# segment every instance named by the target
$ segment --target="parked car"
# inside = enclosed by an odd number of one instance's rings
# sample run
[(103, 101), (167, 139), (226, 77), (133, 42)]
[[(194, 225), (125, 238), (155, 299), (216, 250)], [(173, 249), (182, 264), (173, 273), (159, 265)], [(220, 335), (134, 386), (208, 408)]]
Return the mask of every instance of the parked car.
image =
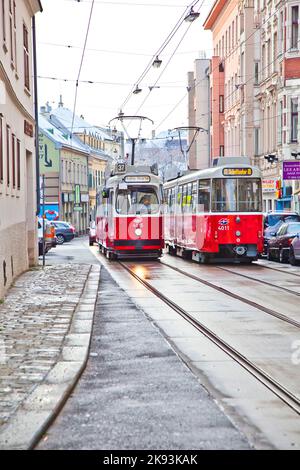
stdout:
[(290, 248), (289, 257), (289, 261), (292, 266), (300, 265), (300, 229), (297, 235), (296, 235), (291, 243)]
[(277, 233), (281, 225), (285, 222), (300, 222), (300, 215), (295, 212), (281, 211), (276, 212), (270, 212), (265, 214), (264, 221), (264, 246), (263, 255), (267, 255), (268, 249), (269, 240), (274, 236), (274, 233)]
[[(45, 219), (45, 253), (46, 253), (52, 248), (56, 247), (57, 243), (56, 235), (55, 231), (55, 227), (52, 226), (49, 221)], [(42, 218), (38, 218), (38, 240), (39, 255), (40, 257), (43, 253), (43, 220)]]
[(75, 238), (75, 229), (72, 225), (67, 222), (63, 221), (53, 221), (52, 220), (51, 225), (55, 227), (56, 233), (57, 243), (60, 245), (64, 243), (64, 242), (68, 242)]
[(92, 221), (89, 228), (89, 246), (93, 246), (94, 243), (96, 243), (96, 225), (94, 221)]
[(294, 239), (300, 232), (300, 222), (290, 222), (288, 223), (282, 223), (277, 233), (271, 231), (272, 238), (269, 239), (268, 246), (267, 256), (269, 260), (277, 259), (281, 262), (289, 261), (290, 251), (290, 247)]

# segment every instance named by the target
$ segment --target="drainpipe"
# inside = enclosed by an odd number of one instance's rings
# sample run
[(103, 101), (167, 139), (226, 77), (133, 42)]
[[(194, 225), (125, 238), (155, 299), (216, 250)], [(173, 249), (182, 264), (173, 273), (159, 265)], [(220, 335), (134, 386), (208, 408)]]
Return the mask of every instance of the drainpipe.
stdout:
[(35, 18), (33, 15), (32, 22), (33, 46), (33, 62), (34, 84), (34, 97), (35, 103), (34, 101), (35, 124), (35, 138), (36, 160), (36, 187), (37, 209), (36, 214), (39, 215), (40, 211), (40, 179), (39, 156), (39, 136), (38, 113), (38, 97), (37, 74), (37, 64), (36, 41), (36, 29)]

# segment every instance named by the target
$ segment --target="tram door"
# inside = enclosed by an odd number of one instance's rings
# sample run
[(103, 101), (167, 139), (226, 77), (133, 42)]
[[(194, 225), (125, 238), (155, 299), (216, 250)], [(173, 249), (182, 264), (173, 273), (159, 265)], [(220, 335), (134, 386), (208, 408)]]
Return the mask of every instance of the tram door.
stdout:
[(115, 228), (114, 223), (115, 225), (114, 208), (114, 192), (113, 188), (110, 188), (109, 190), (108, 209), (107, 207), (108, 213), (107, 212), (108, 222), (108, 228), (107, 226), (108, 232), (108, 239), (112, 241), (114, 240), (115, 234)]
[(183, 185), (182, 185), (178, 187), (177, 195), (176, 214), (176, 234), (177, 244), (182, 244), (183, 242), (184, 219), (183, 208)]

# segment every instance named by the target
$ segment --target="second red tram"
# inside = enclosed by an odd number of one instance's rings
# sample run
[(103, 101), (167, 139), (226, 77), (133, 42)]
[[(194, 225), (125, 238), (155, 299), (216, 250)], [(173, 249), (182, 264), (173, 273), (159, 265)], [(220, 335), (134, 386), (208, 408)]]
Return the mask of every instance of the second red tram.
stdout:
[(218, 161), (223, 163), (205, 170), (194, 172), (172, 181), (165, 183), (164, 188), (166, 204), (165, 217), (165, 241), (169, 252), (173, 254), (190, 255), (194, 260), (205, 263), (215, 259), (219, 261), (250, 262), (256, 259), (263, 249), (263, 224), (262, 201), (261, 174), (258, 168), (252, 166), (244, 159), (222, 157)]
[(144, 166), (130, 166), (123, 163), (117, 163), (106, 182), (105, 186), (97, 196), (96, 239), (100, 249), (110, 260), (123, 257), (140, 258), (138, 257), (158, 258), (162, 253), (164, 247), (163, 228), (163, 186), (155, 168)]

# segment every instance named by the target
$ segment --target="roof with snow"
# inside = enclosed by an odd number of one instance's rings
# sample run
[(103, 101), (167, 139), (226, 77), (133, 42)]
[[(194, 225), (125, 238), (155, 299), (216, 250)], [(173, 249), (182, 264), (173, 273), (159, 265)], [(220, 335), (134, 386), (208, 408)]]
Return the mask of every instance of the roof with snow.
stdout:
[(75, 137), (76, 138), (71, 139), (71, 134), (62, 130), (58, 129), (52, 122), (42, 115), (40, 113), (39, 118), (39, 128), (49, 139), (53, 141), (60, 146), (64, 146), (89, 154), (90, 152), (88, 146), (84, 145), (79, 139)]
[[(101, 128), (94, 126), (89, 123), (83, 118), (75, 115), (73, 126), (73, 133), (82, 133), (86, 132), (88, 134), (98, 138), (103, 141), (104, 140), (113, 140), (112, 137)], [(60, 106), (54, 110), (51, 110), (51, 114), (57, 117), (66, 128), (71, 131), (73, 119), (73, 113), (70, 109)]]

